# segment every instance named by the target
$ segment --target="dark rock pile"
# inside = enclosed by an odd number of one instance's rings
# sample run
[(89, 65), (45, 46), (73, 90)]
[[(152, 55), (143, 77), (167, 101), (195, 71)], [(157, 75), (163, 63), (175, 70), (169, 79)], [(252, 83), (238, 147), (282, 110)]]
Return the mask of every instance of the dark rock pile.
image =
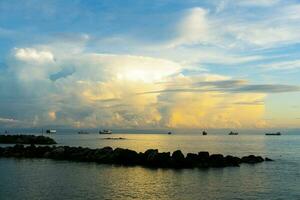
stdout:
[(46, 158), (58, 160), (64, 160), (88, 162), (94, 162), (106, 164), (115, 164), (128, 166), (137, 165), (154, 168), (195, 168), (224, 167), (231, 166), (238, 167), (240, 164), (245, 163), (253, 164), (272, 160), (268, 158), (266, 160), (259, 156), (250, 155), (241, 158), (233, 156), (224, 156), (220, 154), (215, 154), (209, 155), (209, 152), (199, 152), (198, 154), (192, 153), (188, 153), (186, 157), (180, 150), (175, 151), (171, 154), (170, 152), (160, 152), (156, 149), (150, 149), (142, 153), (143, 152), (138, 153), (135, 151), (127, 149), (119, 148), (114, 149), (110, 147), (106, 147), (99, 149), (94, 149), (78, 147), (60, 146), (38, 146), (32, 145), (26, 146), (18, 144), (12, 147), (0, 147), (0, 157), (34, 158)]
[(26, 135), (0, 135), (0, 143), (5, 144), (49, 144), (56, 144), (56, 143), (52, 138), (44, 136)]

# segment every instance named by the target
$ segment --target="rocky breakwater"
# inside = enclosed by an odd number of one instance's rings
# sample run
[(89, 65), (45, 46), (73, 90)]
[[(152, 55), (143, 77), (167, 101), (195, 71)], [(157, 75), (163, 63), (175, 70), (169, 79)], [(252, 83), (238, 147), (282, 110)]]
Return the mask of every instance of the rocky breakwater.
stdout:
[(52, 138), (44, 136), (26, 135), (0, 135), (0, 144), (42, 144), (40, 145), (44, 144), (48, 145), (52, 144), (56, 144), (55, 140), (52, 139)]
[(60, 146), (38, 146), (32, 145), (26, 146), (18, 144), (12, 147), (0, 147), (0, 157), (34, 158), (46, 158), (58, 160), (63, 160), (87, 162), (94, 162), (104, 164), (114, 164), (128, 166), (138, 165), (153, 168), (190, 168), (229, 167), (227, 166), (237, 167), (243, 163), (254, 164), (266, 161), (272, 161), (271, 159), (253, 155), (245, 156), (241, 158), (233, 156), (224, 156), (220, 154), (213, 154), (211, 155), (207, 152), (189, 153), (185, 156), (180, 150), (174, 151), (173, 153), (167, 152), (160, 152), (156, 149), (150, 149), (144, 152), (137, 153), (137, 152), (129, 149), (105, 147), (100, 149), (94, 149), (78, 147)]

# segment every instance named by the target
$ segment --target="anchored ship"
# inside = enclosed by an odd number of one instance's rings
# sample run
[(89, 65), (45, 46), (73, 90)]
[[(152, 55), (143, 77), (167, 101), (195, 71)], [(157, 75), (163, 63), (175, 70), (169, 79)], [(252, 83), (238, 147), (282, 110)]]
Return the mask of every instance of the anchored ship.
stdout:
[(99, 133), (100, 134), (112, 134), (112, 131), (107, 129), (102, 129), (104, 130), (100, 130)]

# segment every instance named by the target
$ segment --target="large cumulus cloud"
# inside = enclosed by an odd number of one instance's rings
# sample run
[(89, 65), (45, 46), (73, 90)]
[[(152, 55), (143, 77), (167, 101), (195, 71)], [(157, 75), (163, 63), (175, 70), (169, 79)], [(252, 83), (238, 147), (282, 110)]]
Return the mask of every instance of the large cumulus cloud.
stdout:
[(51, 125), (73, 127), (103, 127), (136, 128), (199, 128), (259, 127), (267, 125), (263, 119), (265, 111), (264, 100), (266, 93), (299, 91), (299, 87), (284, 85), (254, 85), (245, 80), (237, 80), (222, 75), (203, 73), (196, 76), (189, 76), (182, 73), (186, 67), (172, 61), (158, 58), (134, 55), (103, 54), (87, 52), (79, 48), (74, 51), (68, 49), (68, 45), (61, 48), (50, 44), (23, 48), (19, 47), (12, 50), (11, 55), (7, 61), (7, 65), (0, 77), (1, 105), (1, 123), (8, 126), (42, 126)]

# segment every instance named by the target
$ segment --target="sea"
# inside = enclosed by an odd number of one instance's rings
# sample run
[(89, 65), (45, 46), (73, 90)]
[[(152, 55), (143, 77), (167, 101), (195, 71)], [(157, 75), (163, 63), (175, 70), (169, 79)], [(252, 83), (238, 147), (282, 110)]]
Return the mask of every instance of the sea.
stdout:
[[(295, 131), (277, 136), (265, 136), (263, 132), (242, 132), (238, 135), (229, 135), (225, 132), (211, 133), (204, 137), (201, 133), (190, 133), (182, 131), (169, 135), (164, 132), (148, 133), (141, 131), (121, 131), (108, 135), (101, 135), (94, 131), (89, 134), (78, 134), (74, 131), (59, 131), (55, 134), (46, 135), (55, 139), (59, 145), (80, 146), (94, 148), (101, 148), (106, 146), (128, 148), (140, 152), (150, 149), (158, 149), (162, 152), (174, 151), (180, 149), (184, 153), (206, 151), (228, 155), (243, 156), (253, 154), (271, 158), (275, 162), (265, 162), (254, 165), (248, 164), (243, 164), (239, 167), (200, 169), (151, 169), (138, 166), (128, 167), (123, 166), (65, 161), (58, 161), (47, 159), (30, 159), (0, 158), (0, 200), (51, 200), (68, 199), (72, 200), (87, 199), (116, 199), (125, 200), (130, 199), (161, 200), (197, 200), (218, 199), (222, 200), (241, 199), (254, 199), (295, 200), (300, 199), (300, 132)], [(106, 139), (110, 138), (126, 138), (121, 140), (115, 139)]]

